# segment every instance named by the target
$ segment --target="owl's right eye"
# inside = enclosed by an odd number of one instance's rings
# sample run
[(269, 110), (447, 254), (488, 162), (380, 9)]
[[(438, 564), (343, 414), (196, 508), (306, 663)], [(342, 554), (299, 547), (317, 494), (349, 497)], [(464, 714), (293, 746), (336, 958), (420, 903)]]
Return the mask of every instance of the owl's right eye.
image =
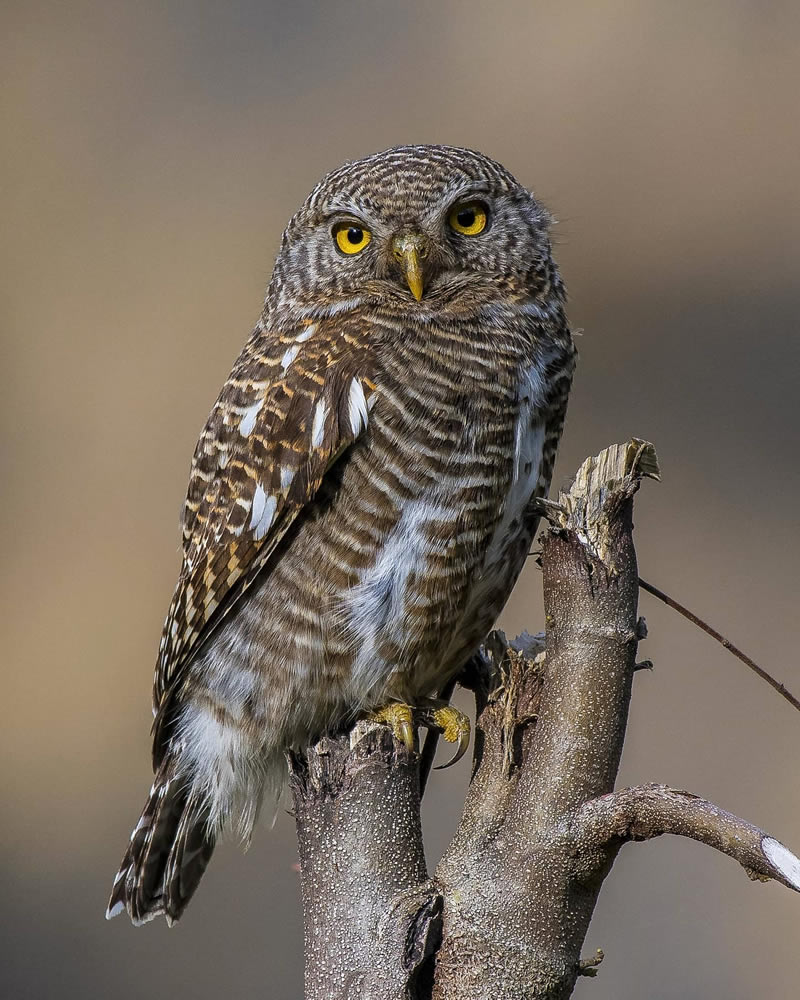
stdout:
[(333, 236), (340, 251), (349, 256), (361, 252), (370, 242), (372, 237), (370, 231), (357, 224), (349, 222), (343, 222), (334, 227)]

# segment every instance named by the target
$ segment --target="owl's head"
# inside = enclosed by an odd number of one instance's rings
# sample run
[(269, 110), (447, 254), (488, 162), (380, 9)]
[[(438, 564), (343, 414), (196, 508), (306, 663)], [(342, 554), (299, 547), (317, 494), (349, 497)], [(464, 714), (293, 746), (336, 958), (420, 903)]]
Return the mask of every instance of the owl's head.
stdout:
[(550, 215), (504, 167), (476, 151), (446, 146), (421, 145), (397, 147), (344, 165), (321, 179), (285, 230), (268, 296), (267, 305), (331, 312), (361, 303), (407, 315), (414, 308), (422, 318), (446, 309), (467, 310), (492, 302), (536, 299), (550, 289), (553, 273), (548, 232)]

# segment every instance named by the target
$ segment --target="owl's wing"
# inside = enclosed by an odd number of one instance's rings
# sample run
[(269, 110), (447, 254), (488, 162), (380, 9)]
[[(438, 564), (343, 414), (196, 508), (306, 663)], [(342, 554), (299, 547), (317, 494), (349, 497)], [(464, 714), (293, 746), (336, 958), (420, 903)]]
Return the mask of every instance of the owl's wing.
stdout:
[(163, 630), (154, 683), (155, 728), (160, 729), (167, 696), (180, 682), (185, 666), (248, 588), (304, 506), (313, 499), (328, 469), (366, 429), (375, 386), (365, 324), (357, 315), (342, 315), (300, 325), (296, 330), (279, 334), (257, 326), (222, 390), (196, 447), (184, 513), (183, 566)]

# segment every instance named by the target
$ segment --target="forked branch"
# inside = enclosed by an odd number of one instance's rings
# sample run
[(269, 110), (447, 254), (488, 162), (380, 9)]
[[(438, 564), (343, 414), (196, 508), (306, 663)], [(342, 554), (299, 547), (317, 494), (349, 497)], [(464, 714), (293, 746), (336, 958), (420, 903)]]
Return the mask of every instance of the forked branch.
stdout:
[(643, 477), (659, 478), (653, 446), (634, 439), (584, 462), (571, 488), (543, 507), (550, 522), (543, 547), (546, 642), (534, 638), (508, 645), (501, 633), (493, 633), (461, 682), (475, 691), (477, 711), (473, 772), (460, 825), (431, 880), (426, 873), (419, 819), (418, 760), (379, 726), (360, 723), (352, 733), (324, 740), (292, 765), (306, 929), (306, 995), (309, 1000), (344, 1000), (353, 996), (377, 1000), (567, 1000), (579, 975), (594, 975), (601, 956), (580, 958), (585, 936), (602, 883), (623, 843), (671, 833), (696, 839), (734, 857), (754, 879), (772, 879), (800, 891), (800, 862), (787, 848), (752, 825), (689, 793), (654, 784), (614, 792), (643, 627), (637, 616), (639, 581), (632, 535), (632, 499)]

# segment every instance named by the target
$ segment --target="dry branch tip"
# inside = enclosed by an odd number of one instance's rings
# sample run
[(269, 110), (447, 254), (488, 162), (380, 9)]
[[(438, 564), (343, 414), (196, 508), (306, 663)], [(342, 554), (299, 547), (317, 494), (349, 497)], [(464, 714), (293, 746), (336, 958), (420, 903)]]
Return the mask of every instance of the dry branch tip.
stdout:
[(583, 462), (568, 490), (560, 492), (556, 504), (544, 508), (544, 513), (553, 528), (574, 532), (583, 544), (604, 564), (608, 564), (612, 543), (609, 537), (609, 529), (619, 503), (629, 500), (638, 489), (642, 478), (660, 479), (659, 465), (654, 445), (635, 437), (623, 444), (615, 444)]
[(597, 974), (599, 966), (605, 958), (604, 951), (599, 947), (593, 957), (581, 960), (578, 969), (578, 976), (595, 977)]

